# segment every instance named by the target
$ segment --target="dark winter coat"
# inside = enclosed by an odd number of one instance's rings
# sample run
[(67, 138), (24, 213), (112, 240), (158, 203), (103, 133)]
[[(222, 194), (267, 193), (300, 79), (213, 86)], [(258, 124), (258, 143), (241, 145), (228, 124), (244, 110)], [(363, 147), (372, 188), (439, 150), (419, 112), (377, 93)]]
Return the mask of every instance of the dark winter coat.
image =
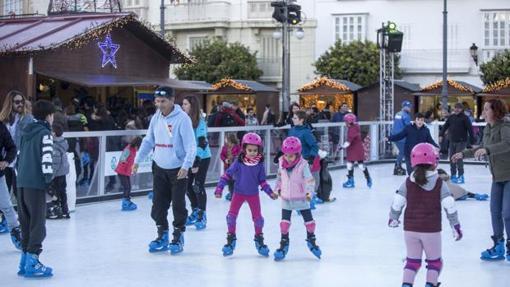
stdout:
[[(0, 121), (0, 161), (5, 161), (9, 163), (9, 164), (13, 162), (16, 156), (16, 154), (17, 150), (13, 140), (5, 124)], [(0, 170), (0, 177), (4, 176), (4, 170)]]
[(472, 126), (470, 119), (462, 112), (458, 114), (454, 114), (450, 115), (442, 128), (440, 132), (440, 136), (443, 137), (446, 131), (448, 131), (448, 138), (450, 142), (458, 143), (459, 142), (474, 142), (474, 138)]
[(310, 128), (304, 124), (300, 126), (295, 126), (289, 131), (288, 136), (294, 136), (300, 139), (302, 146), (302, 156), (307, 160), (313, 160), (318, 154), (318, 147), (317, 142)]
[(429, 143), (439, 148), (439, 147), (432, 138), (429, 129), (425, 125), (420, 128), (418, 128), (414, 123), (407, 126), (399, 133), (388, 137), (389, 141), (397, 142), (405, 138), (405, 145), (404, 154), (409, 157), (414, 146), (420, 143)]
[(46, 190), (53, 179), (53, 141), (49, 124), (45, 121), (35, 121), (24, 128), (23, 132), (17, 165), (17, 170), (19, 171), (17, 179), (17, 188), (29, 188)]

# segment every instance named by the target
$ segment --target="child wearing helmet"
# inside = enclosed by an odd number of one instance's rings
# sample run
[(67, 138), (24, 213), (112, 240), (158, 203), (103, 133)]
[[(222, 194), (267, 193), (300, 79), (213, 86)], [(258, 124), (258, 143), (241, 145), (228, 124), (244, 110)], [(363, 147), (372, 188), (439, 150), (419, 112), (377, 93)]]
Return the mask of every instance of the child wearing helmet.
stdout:
[(422, 263), (422, 253), (425, 252), (426, 256), (427, 280), (426, 287), (435, 287), (439, 286), (438, 280), (443, 264), (441, 257), (441, 209), (445, 210), (456, 241), (462, 239), (462, 233), (454, 200), (447, 186), (439, 176), (437, 170), (439, 155), (434, 146), (428, 143), (420, 143), (411, 150), (411, 163), (414, 170), (397, 191), (392, 204), (388, 223), (389, 227), (397, 227), (400, 223), (399, 218), (405, 205), (404, 220), (404, 229), (407, 252), (406, 264), (404, 268), (403, 282), (402, 287), (413, 286), (415, 277)]
[(367, 182), (367, 185), (370, 189), (372, 185), (372, 180), (369, 173), (368, 168), (364, 164), (365, 157), (365, 153), (363, 143), (361, 136), (361, 132), (359, 124), (356, 121), (356, 116), (351, 113), (344, 116), (344, 121), (346, 124), (348, 130), (347, 133), (347, 141), (343, 143), (342, 148), (346, 150), (347, 168), (348, 171), (347, 180), (343, 185), (344, 188), (354, 188), (355, 186), (354, 178), (353, 173), (354, 164), (357, 163), (359, 168), (363, 171), (365, 177)]
[(235, 179), (234, 188), (229, 211), (226, 218), (228, 230), (227, 237), (227, 243), (223, 248), (223, 255), (226, 256), (232, 255), (236, 244), (236, 222), (239, 211), (244, 202), (247, 202), (250, 208), (255, 229), (255, 245), (259, 254), (265, 256), (269, 256), (269, 248), (265, 245), (262, 231), (264, 222), (261, 212), (259, 193), (258, 186), (269, 196), (274, 200), (278, 198), (278, 194), (274, 193), (269, 185), (266, 181), (265, 167), (263, 161), (262, 149), (263, 145), (262, 140), (256, 133), (251, 132), (244, 135), (242, 139), (242, 151), (239, 156), (226, 171), (221, 177), (215, 191), (216, 198), (221, 198), (223, 188), (227, 185), (230, 180)]
[(303, 217), (307, 233), (307, 243), (308, 247), (313, 254), (320, 259), (321, 251), (319, 247), (316, 243), (315, 230), (315, 222), (312, 216), (310, 205), (310, 201), (314, 191), (315, 183), (309, 166), (306, 160), (301, 156), (302, 148), (301, 141), (296, 137), (290, 136), (285, 139), (282, 144), (282, 149), (283, 155), (279, 160), (279, 166), (275, 190), (280, 194), (282, 201), (282, 219), (280, 223), (281, 237), (280, 247), (274, 254), (275, 261), (279, 261), (284, 259), (288, 251), (289, 245), (289, 230), (291, 222), (291, 215), (293, 210), (298, 210)]

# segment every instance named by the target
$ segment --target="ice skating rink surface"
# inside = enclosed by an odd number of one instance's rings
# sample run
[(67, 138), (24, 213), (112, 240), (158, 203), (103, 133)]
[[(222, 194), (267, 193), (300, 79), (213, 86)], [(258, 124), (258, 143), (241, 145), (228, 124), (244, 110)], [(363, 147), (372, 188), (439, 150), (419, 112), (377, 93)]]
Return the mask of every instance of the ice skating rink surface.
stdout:
[[(249, 286), (352, 286), (381, 287), (400, 286), (405, 248), (402, 228), (392, 229), (387, 227), (388, 213), (394, 192), (405, 178), (392, 175), (393, 166), (389, 164), (368, 166), (375, 183), (372, 189), (368, 189), (362, 172), (355, 168), (356, 189), (342, 189), (341, 184), (345, 179), (346, 170), (331, 171), (335, 187), (333, 192), (336, 202), (319, 206), (313, 214), (317, 223), (317, 242), (323, 253), (322, 260), (316, 259), (306, 247), (304, 225), (301, 217), (294, 213), (292, 219), (289, 254), (283, 262), (274, 262), (272, 256), (279, 243), (280, 203), (261, 193), (263, 215), (265, 219), (264, 236), (272, 254), (268, 259), (258, 255), (253, 244), (253, 226), (248, 206), (243, 206), (238, 219), (237, 246), (233, 256), (226, 258), (220, 252), (226, 240), (226, 225), (225, 218), (229, 205), (228, 201), (216, 199), (212, 196), (213, 188), (208, 188), (208, 225), (206, 230), (198, 231), (190, 226), (185, 234), (184, 252), (174, 257), (168, 253), (150, 254), (147, 250), (148, 243), (155, 238), (156, 230), (150, 215), (151, 203), (145, 196), (132, 199), (140, 207), (134, 212), (120, 212), (120, 200), (78, 206), (70, 221), (48, 221), (46, 238), (41, 261), (54, 268), (54, 278), (41, 280), (29, 280), (16, 275), (20, 254), (15, 250), (6, 234), (0, 235), (0, 286), (7, 287), (29, 286), (73, 287), (78, 286), (170, 286), (174, 287)], [(459, 242), (454, 241), (445, 216), (443, 216), (443, 252), (444, 268), (440, 278), (442, 286), (455, 287), (510, 287), (510, 262), (482, 262), (479, 258), (480, 252), (491, 246), (491, 232), (489, 202), (468, 200), (457, 202), (464, 238)], [(479, 166), (466, 166), (466, 189), (479, 193), (490, 193), (490, 174), (487, 168)], [(424, 286), (426, 268), (424, 262), (414, 286)]]

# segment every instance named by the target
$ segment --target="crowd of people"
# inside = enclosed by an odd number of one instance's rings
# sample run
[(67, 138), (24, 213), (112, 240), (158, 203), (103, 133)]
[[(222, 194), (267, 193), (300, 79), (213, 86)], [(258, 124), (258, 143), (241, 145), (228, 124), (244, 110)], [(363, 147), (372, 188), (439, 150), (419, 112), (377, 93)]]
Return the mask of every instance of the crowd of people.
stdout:
[[(160, 86), (155, 92), (155, 106), (146, 105), (147, 114), (153, 112), (152, 116), (135, 116), (107, 109), (105, 105), (90, 100), (74, 101), (64, 109), (58, 98), (52, 101), (38, 100), (29, 110), (27, 100), (20, 91), (10, 91), (0, 112), (0, 208), (2, 215), (0, 230), (10, 232), (13, 245), (22, 251), (18, 274), (25, 277), (51, 277), (54, 270), (38, 261), (46, 234), (45, 217), (70, 219), (66, 193), (66, 174), (70, 172), (66, 152), (77, 153), (80, 163), (77, 168), (84, 168), (82, 180), (89, 181), (98, 157), (97, 145), (90, 141), (66, 140), (63, 136), (64, 131), (115, 129), (121, 124), (124, 129), (148, 128), (146, 137), (127, 137), (107, 143), (107, 150), (123, 150), (116, 170), (123, 190), (122, 211), (132, 211), (138, 208), (131, 200), (131, 178), (148, 155), (153, 151), (153, 191), (151, 215), (156, 227), (156, 238), (147, 246), (150, 253), (167, 251), (175, 255), (184, 251), (184, 234), (188, 225), (203, 231), (207, 226), (207, 193), (204, 185), (211, 158), (207, 126), (259, 124), (251, 108), (245, 116), (235, 104), (223, 103), (206, 119), (195, 96), (186, 96), (181, 103), (175, 104), (175, 89)], [(399, 227), (402, 212), (407, 254), (402, 286), (413, 286), (415, 277), (421, 265), (422, 252), (426, 254), (428, 287), (439, 286), (438, 278), (443, 266), (441, 251), (441, 209), (445, 211), (456, 240), (461, 240), (463, 234), (454, 201), (469, 198), (487, 201), (488, 195), (469, 192), (458, 185), (465, 182), (462, 159), (469, 157), (488, 159), (493, 180), (490, 199), (493, 246), (481, 253), (481, 260), (510, 260), (510, 164), (510, 122), (506, 120), (506, 105), (496, 99), (485, 102), (483, 116), (487, 123), (480, 145), (475, 145), (473, 127), (463, 105), (458, 103), (440, 131), (440, 141), (448, 140), (451, 175), (438, 168), (440, 146), (432, 138), (424, 114), (416, 113), (413, 122), (410, 117), (411, 103), (402, 102), (402, 110), (396, 114), (393, 132), (384, 139), (396, 142), (400, 153), (395, 166), (394, 175), (402, 175), (401, 161), (405, 160), (407, 177), (395, 194), (389, 215), (388, 227)], [(373, 179), (364, 163), (367, 159), (366, 147), (370, 140), (363, 136), (355, 114), (349, 112), (347, 105), (342, 104), (338, 112), (331, 114), (328, 108), (319, 113), (308, 113), (294, 102), (287, 116), (280, 124), (291, 126), (283, 139), (280, 150), (274, 160), (278, 166), (276, 185), (272, 186), (266, 180), (263, 143), (261, 136), (253, 132), (228, 135), (221, 151), (225, 169), (214, 191), (215, 197), (221, 198), (224, 187), (229, 189), (226, 199), (231, 203), (226, 217), (227, 240), (221, 251), (225, 257), (233, 255), (237, 241), (236, 224), (240, 208), (246, 201), (249, 205), (254, 226), (254, 240), (256, 251), (266, 258), (271, 251), (264, 241), (264, 219), (262, 215), (259, 188), (273, 200), (281, 199), (280, 245), (273, 254), (275, 261), (285, 260), (289, 247), (289, 233), (292, 211), (296, 210), (303, 217), (308, 250), (319, 259), (322, 255), (315, 233), (316, 225), (312, 212), (318, 204), (335, 201), (330, 197), (332, 184), (312, 124), (319, 118), (336, 122), (345, 122), (347, 128), (345, 140), (337, 145), (347, 153), (347, 181), (342, 184), (343, 188), (355, 188), (353, 169), (356, 163), (363, 172), (369, 188), (373, 185)], [(46, 199), (48, 191), (55, 197), (54, 212), (48, 214)], [(269, 105), (261, 123), (276, 124)], [(171, 227), (166, 216), (171, 206), (174, 220)], [(17, 214), (11, 202), (10, 191), (16, 196)], [(187, 210), (186, 196), (190, 202), (191, 212)]]

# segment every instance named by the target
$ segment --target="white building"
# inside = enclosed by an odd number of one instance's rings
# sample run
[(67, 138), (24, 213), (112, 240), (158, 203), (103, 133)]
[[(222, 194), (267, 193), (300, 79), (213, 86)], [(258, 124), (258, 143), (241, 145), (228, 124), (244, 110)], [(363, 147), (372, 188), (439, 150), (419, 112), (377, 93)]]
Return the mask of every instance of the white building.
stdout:
[[(377, 31), (381, 26), (382, 22), (393, 21), (404, 34), (404, 39), (401, 57), (401, 67), (404, 71), (406, 80), (424, 85), (429, 84), (436, 80), (441, 79), (442, 65), (442, 54), (443, 0), (414, 1), (410, 0), (315, 0), (317, 25), (316, 58), (326, 51), (338, 39), (347, 42), (355, 40), (367, 40), (376, 41)], [(479, 71), (472, 58), (469, 51), (470, 46), (474, 43), (478, 46), (479, 63), (491, 58), (497, 52), (510, 48), (510, 0), (448, 0), (448, 71), (451, 78), (465, 81), (478, 86), (482, 85), (479, 75)]]
[[(221, 38), (229, 42), (239, 42), (249, 47), (252, 52), (257, 52), (259, 66), (263, 71), (261, 82), (281, 86), (282, 57), (281, 40), (273, 38), (273, 34), (277, 29), (281, 30), (278, 23), (272, 19), (273, 9), (270, 5), (271, 1), (267, 0), (181, 0), (178, 5), (171, 5), (170, 1), (166, 1), (165, 30), (174, 37), (177, 47), (183, 51), (188, 51), (195, 45), (206, 39)], [(291, 91), (295, 91), (302, 85), (315, 77), (312, 64), (316, 56), (315, 49), (315, 29), (317, 23), (313, 16), (314, 1), (302, 0), (297, 2), (302, 6), (303, 15), (307, 18), (301, 27), (305, 30), (305, 36), (301, 41), (291, 36)], [(124, 11), (132, 11), (159, 28), (160, 18), (160, 0), (122, 0)]]
[(0, 16), (7, 15), (12, 15), (13, 13), (17, 15), (38, 13), (39, 14), (46, 14), (48, 6), (49, 0), (0, 0)]

